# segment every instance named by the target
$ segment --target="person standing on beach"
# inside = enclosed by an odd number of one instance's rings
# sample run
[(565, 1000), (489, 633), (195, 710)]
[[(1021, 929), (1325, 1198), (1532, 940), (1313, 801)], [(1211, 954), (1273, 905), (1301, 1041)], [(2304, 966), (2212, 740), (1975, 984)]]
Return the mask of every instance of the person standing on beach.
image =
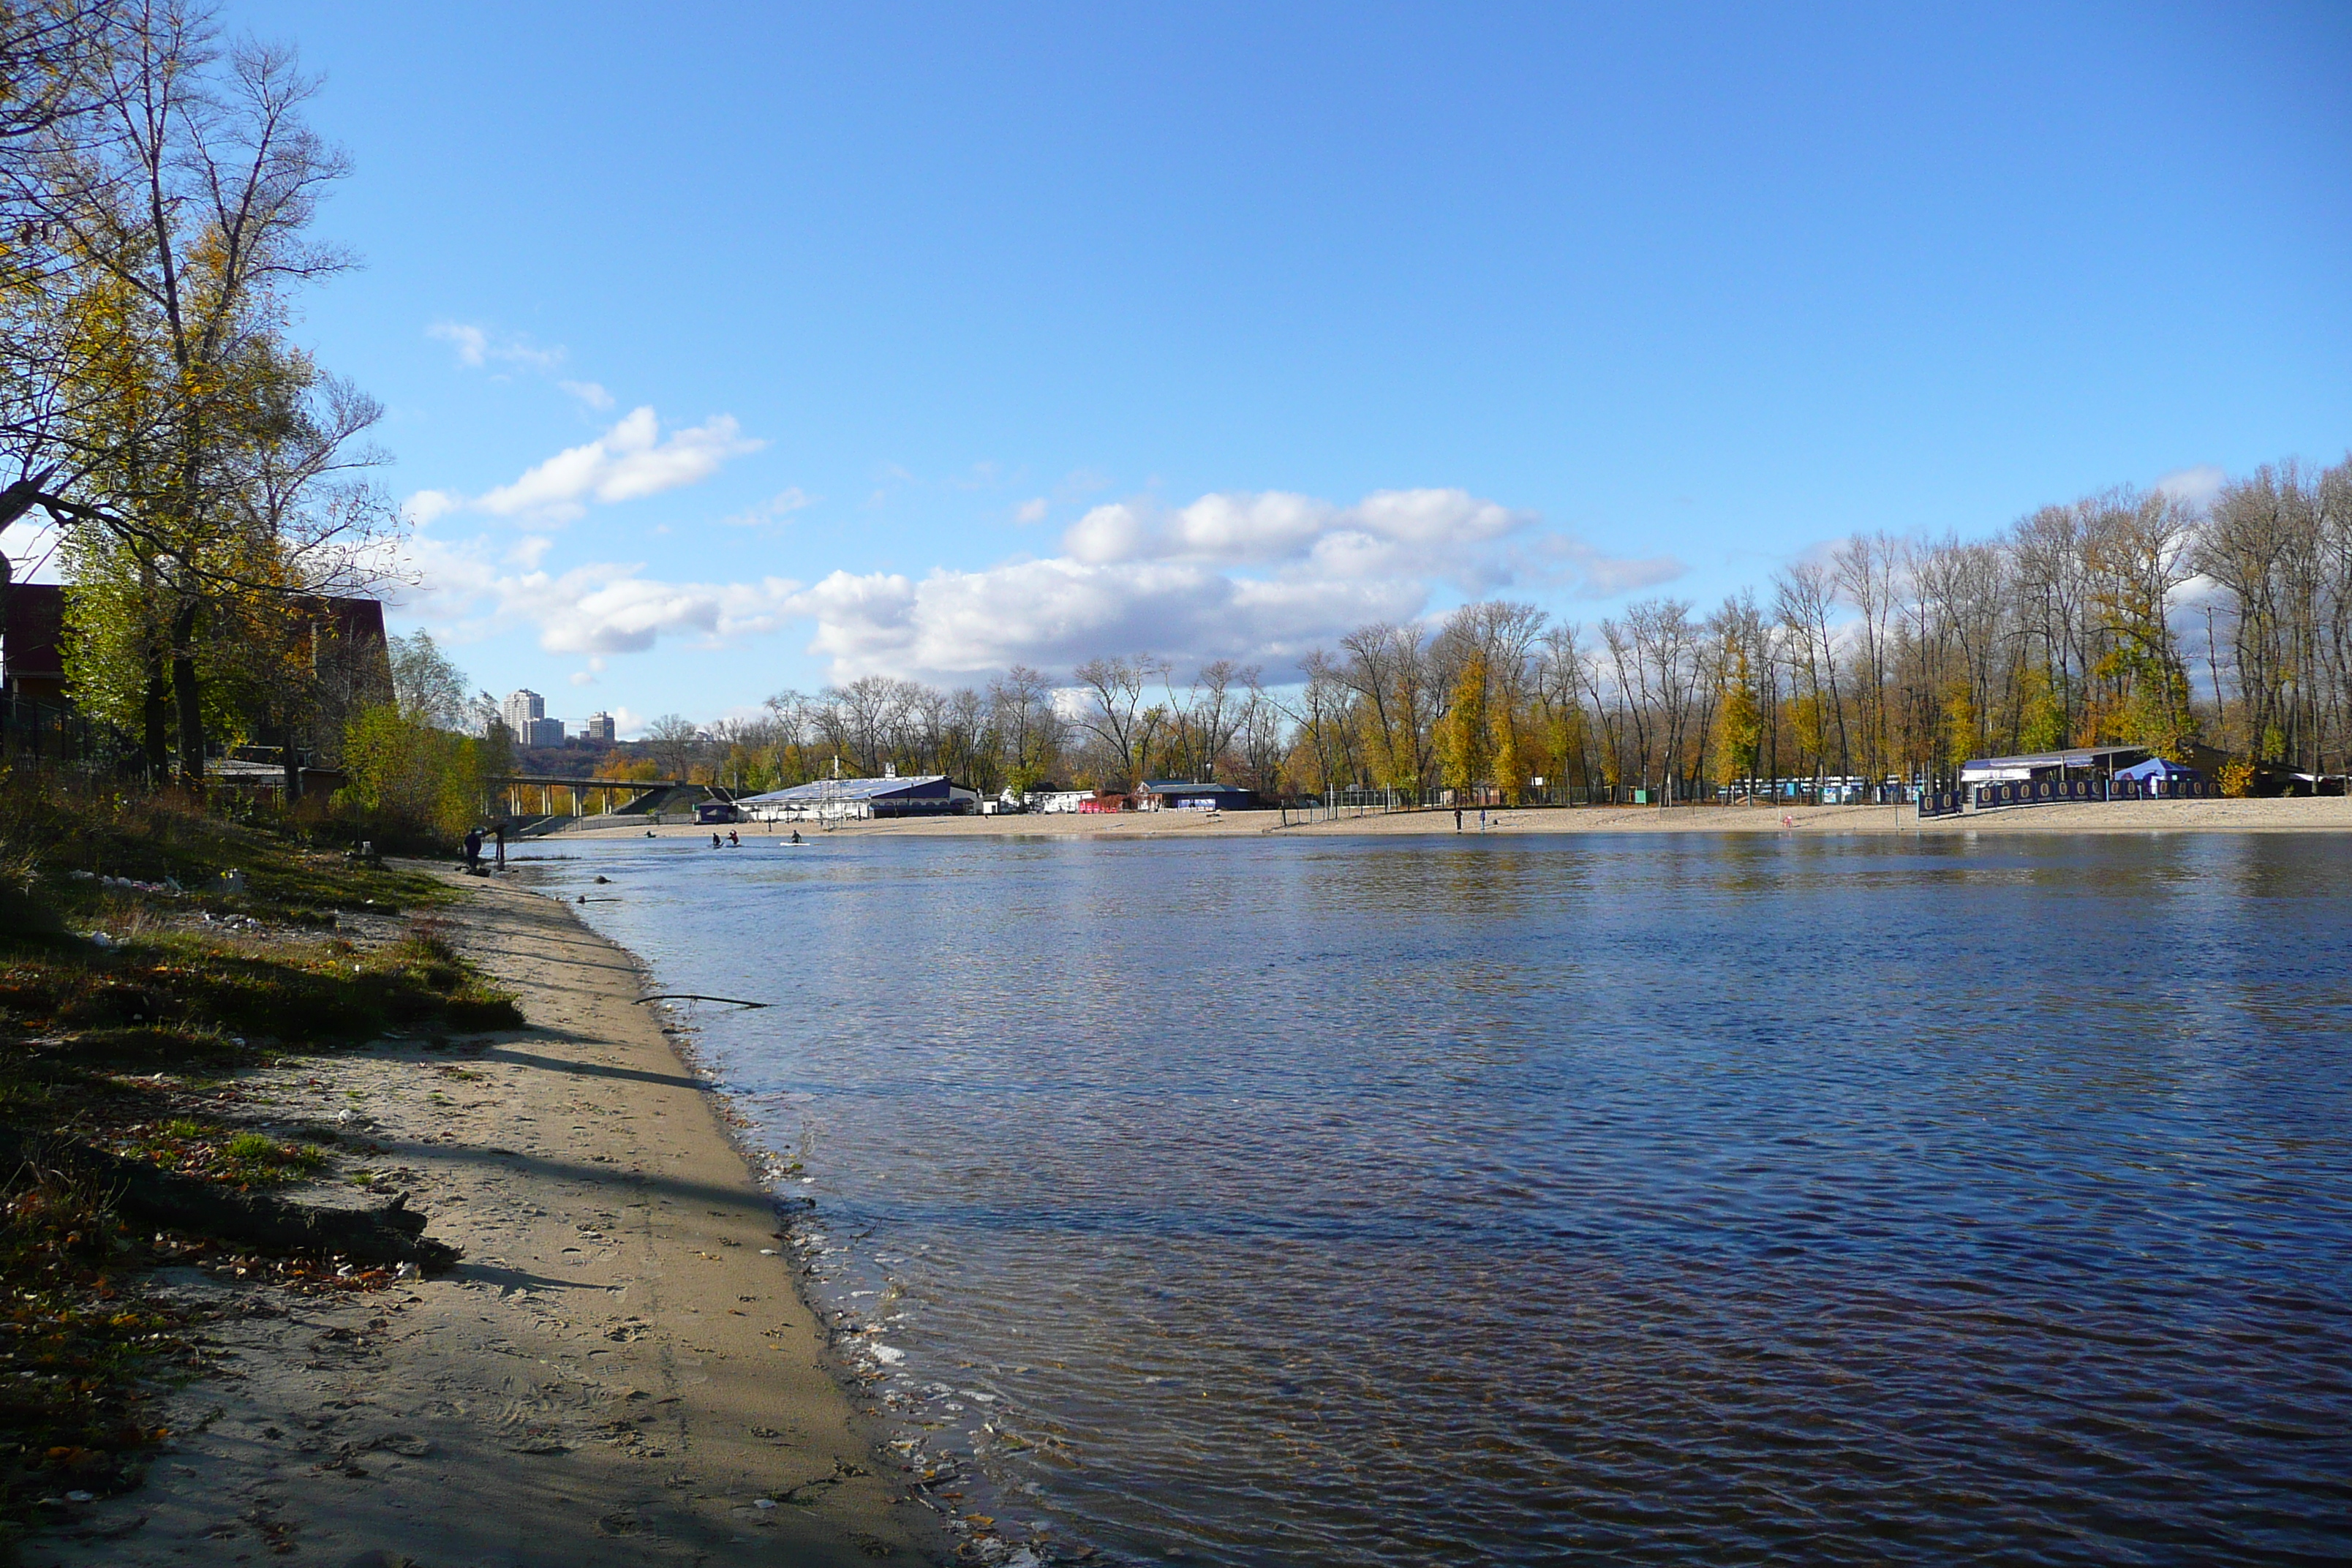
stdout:
[(469, 873), (478, 869), (483, 841), (483, 835), (479, 826), (469, 828), (464, 842), (464, 852), (467, 868)]
[(506, 867), (506, 825), (501, 821), (494, 826), (495, 866), (498, 870), (504, 870)]

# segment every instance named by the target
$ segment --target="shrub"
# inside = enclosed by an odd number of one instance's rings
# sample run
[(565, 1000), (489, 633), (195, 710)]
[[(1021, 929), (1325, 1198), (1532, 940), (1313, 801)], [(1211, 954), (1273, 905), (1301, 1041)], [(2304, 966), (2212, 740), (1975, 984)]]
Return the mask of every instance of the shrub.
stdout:
[(494, 761), (479, 740), (436, 729), (405, 717), (396, 708), (386, 706), (365, 710), (350, 722), (343, 742), (349, 784), (337, 798), (338, 813), (363, 836), (383, 845), (444, 846), (478, 818)]

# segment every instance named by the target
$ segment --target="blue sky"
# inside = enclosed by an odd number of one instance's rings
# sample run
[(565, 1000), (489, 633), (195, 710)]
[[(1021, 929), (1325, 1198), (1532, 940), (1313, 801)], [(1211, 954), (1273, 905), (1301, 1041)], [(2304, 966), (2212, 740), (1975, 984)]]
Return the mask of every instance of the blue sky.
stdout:
[(387, 484), (420, 521), (400, 626), (430, 626), (481, 687), (542, 690), (553, 713), (713, 716), (869, 669), (963, 683), (1017, 659), (1055, 670), (1097, 651), (1243, 658), (1281, 679), (1299, 653), (1353, 624), (1503, 592), (1588, 622), (1648, 592), (1713, 601), (1824, 541), (1858, 530), (1986, 534), (2042, 502), (2296, 456), (2333, 461), (2352, 443), (2352, 7), (2313, 6), (1394, 7), (318, 5), (236, 3), (229, 25), (294, 43), (328, 80), (315, 119), (356, 163), (321, 223), (366, 263), (308, 299), (302, 335), (386, 404)]

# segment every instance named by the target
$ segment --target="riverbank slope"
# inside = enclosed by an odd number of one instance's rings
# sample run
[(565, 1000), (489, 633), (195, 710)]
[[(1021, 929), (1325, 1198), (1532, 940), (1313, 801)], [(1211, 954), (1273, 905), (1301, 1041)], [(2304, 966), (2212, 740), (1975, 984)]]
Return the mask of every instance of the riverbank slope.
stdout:
[(834, 1372), (822, 1330), (799, 1293), (771, 1205), (727, 1137), (712, 1095), (686, 1071), (646, 1007), (635, 963), (552, 901), (502, 881), (456, 879), (463, 895), (446, 913), (459, 951), (520, 994), (528, 1029), (445, 1039), (390, 1039), (362, 1054), (283, 1060), (238, 1082), (289, 1122), (338, 1120), (365, 1137), (373, 1192), (401, 1191), (466, 1258), (453, 1273), (366, 1294), (295, 1297), (187, 1269), (164, 1270), (170, 1289), (215, 1309), (219, 1372), (176, 1394), (165, 1416), (176, 1436), (152, 1459), (147, 1484), (25, 1544), (27, 1564), (228, 1564), (299, 1552), (302, 1560), (555, 1568), (582, 1564), (920, 1562), (945, 1551), (928, 1513), (887, 1479), (866, 1420)]

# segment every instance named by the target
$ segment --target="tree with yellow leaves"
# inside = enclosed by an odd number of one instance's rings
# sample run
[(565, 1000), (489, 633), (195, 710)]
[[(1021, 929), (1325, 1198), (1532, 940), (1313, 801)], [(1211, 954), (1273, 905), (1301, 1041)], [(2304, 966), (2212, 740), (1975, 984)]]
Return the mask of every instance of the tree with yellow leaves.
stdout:
[(1712, 746), (1716, 784), (1727, 787), (1755, 775), (1758, 750), (1763, 729), (1761, 714), (1754, 694), (1753, 674), (1745, 647), (1735, 642), (1728, 650), (1730, 657), (1721, 664), (1726, 678), (1716, 712)]
[(344, 258), (308, 237), (320, 195), (344, 165), (304, 124), (300, 110), (315, 87), (285, 52), (247, 46), (223, 53), (203, 12), (170, 4), (124, 6), (110, 34), (95, 135), (55, 139), (44, 149), (37, 198), (62, 259), (55, 315), (74, 365), (73, 411), (48, 433), (57, 476), (46, 483), (41, 502), (68, 525), (71, 620), (89, 693), (142, 729), (152, 765), (172, 748), (183, 781), (201, 783), (207, 737), (221, 732), (224, 704), (206, 685), (225, 680), (274, 699), (311, 658), (301, 647), (299, 602), (366, 579), (371, 548), (391, 527), (391, 510), (349, 474), (377, 458), (356, 439), (380, 414), (374, 403), (324, 374), (283, 339), (289, 289), (341, 269)]
[(1448, 710), (1441, 722), (1440, 754), (1444, 785), (1457, 792), (1466, 792), (1488, 783), (1493, 775), (1494, 756), (1488, 665), (1483, 650), (1473, 649), (1464, 662), (1454, 684)]

